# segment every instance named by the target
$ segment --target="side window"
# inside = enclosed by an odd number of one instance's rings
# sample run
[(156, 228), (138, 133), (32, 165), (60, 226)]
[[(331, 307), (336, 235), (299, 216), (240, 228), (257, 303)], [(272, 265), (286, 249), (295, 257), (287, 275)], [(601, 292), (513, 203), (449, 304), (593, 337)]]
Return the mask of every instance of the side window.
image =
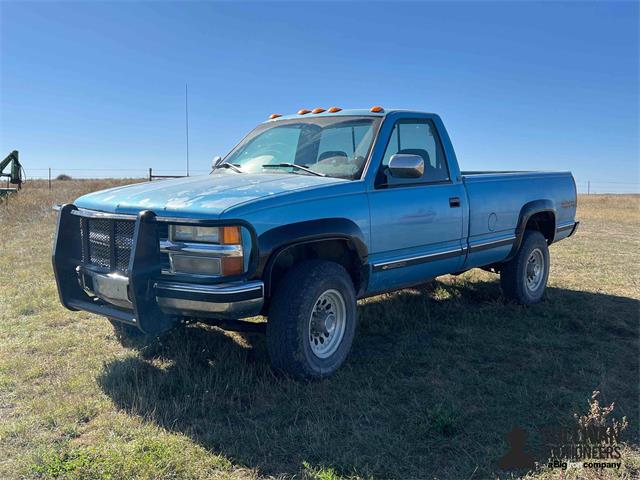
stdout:
[(443, 150), (433, 124), (427, 120), (400, 120), (394, 126), (384, 155), (381, 168), (385, 171), (391, 157), (397, 153), (402, 153), (418, 155), (424, 159), (424, 174), (422, 178), (413, 180), (409, 183), (422, 182), (436, 182), (450, 179)]

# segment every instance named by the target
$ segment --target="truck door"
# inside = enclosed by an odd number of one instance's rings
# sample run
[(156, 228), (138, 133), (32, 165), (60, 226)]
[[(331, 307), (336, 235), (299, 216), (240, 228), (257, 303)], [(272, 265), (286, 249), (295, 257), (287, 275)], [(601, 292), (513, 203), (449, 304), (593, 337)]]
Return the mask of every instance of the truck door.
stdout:
[[(427, 118), (401, 118), (394, 122), (373, 187), (368, 192), (371, 220), (371, 244), (369, 260), (372, 266), (372, 272), (369, 284), (369, 294), (419, 283), (435, 276), (457, 271), (462, 265), (465, 251), (463, 245), (463, 211), (467, 207), (464, 186), (458, 179), (452, 179), (437, 130), (432, 120)], [(387, 167), (390, 159), (395, 153), (418, 155), (424, 160), (424, 172), (421, 178), (399, 179), (391, 177)]]

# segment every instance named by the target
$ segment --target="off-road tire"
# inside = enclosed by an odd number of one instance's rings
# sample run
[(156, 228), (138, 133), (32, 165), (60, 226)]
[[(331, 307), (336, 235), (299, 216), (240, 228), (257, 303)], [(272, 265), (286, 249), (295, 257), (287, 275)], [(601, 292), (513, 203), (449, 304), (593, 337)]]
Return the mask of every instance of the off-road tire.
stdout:
[[(330, 376), (343, 364), (350, 350), (355, 333), (357, 319), (355, 290), (350, 276), (342, 266), (333, 262), (321, 260), (311, 260), (302, 262), (289, 271), (277, 286), (269, 307), (267, 327), (267, 345), (272, 367), (276, 370), (300, 380), (312, 380)], [(316, 309), (318, 300), (328, 291), (338, 292), (344, 301), (346, 315), (344, 332), (335, 352), (326, 358), (320, 358), (313, 352), (310, 337), (310, 321), (312, 312)]]
[[(526, 230), (522, 242), (518, 251), (514, 258), (504, 264), (501, 269), (500, 280), (501, 286), (504, 296), (521, 304), (526, 305), (531, 305), (539, 302), (542, 298), (545, 291), (549, 273), (550, 262), (548, 246), (545, 238), (539, 231), (533, 230)], [(533, 253), (537, 250), (541, 254), (542, 260), (539, 264), (543, 270), (534, 288), (531, 287), (527, 280), (528, 276), (528, 266), (532, 255), (539, 256)]]

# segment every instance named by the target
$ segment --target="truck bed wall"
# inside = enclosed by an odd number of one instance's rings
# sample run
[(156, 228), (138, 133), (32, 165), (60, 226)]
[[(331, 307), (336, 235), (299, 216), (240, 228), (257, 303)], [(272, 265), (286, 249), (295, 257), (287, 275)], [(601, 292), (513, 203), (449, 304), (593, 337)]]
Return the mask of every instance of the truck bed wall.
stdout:
[(505, 260), (512, 247), (507, 243), (506, 245), (474, 252), (472, 247), (515, 237), (518, 221), (523, 207), (528, 203), (540, 200), (549, 200), (555, 211), (556, 228), (575, 222), (576, 204), (576, 192), (575, 183), (570, 172), (551, 173), (537, 172), (487, 173), (463, 175), (469, 203), (469, 212), (468, 241), (471, 251), (465, 263), (465, 268), (485, 265)]

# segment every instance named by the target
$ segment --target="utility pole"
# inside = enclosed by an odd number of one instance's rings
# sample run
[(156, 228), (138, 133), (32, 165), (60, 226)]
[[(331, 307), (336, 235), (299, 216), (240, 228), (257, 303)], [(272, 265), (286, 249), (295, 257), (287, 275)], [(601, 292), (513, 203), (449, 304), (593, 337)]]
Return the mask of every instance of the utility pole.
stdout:
[(588, 186), (587, 191), (588, 189), (587, 194), (590, 195), (590, 180), (589, 182), (588, 180), (587, 185), (588, 183), (587, 188)]
[(188, 107), (188, 84), (185, 84), (185, 115), (186, 137), (186, 176), (189, 176), (189, 130)]

